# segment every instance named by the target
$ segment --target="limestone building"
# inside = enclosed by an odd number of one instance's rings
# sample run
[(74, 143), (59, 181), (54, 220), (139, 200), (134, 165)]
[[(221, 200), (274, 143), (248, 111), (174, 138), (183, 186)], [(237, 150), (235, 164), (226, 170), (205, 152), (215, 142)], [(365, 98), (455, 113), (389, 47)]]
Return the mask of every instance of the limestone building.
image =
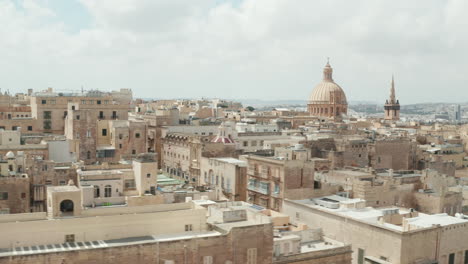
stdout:
[(170, 264), (181, 263), (194, 264), (198, 263), (269, 264), (273, 262), (273, 230), (270, 218), (248, 204), (239, 202), (211, 206), (207, 209), (194, 202), (127, 207), (113, 206), (83, 209), (79, 208), (79, 189), (74, 186), (49, 187), (50, 203), (48, 218), (45, 213), (37, 213), (10, 215), (0, 215), (0, 228), (2, 235), (0, 242), (0, 263), (12, 264), (17, 263), (77, 263), (81, 264), (96, 263), (151, 263)]
[(360, 199), (349, 199), (335, 195), (322, 198), (292, 201), (285, 200), (283, 207), (285, 213), (292, 217), (293, 225), (302, 223), (312, 226), (321, 227), (325, 236), (352, 245), (354, 264), (375, 263), (411, 264), (430, 263), (464, 263), (468, 256), (468, 221), (465, 216), (461, 215), (454, 217), (444, 214), (423, 214), (411, 209), (393, 207), (377, 209), (365, 206), (365, 201)]
[(283, 157), (265, 157), (257, 155), (249, 155), (246, 157), (247, 163), (247, 177), (248, 181), (247, 190), (247, 201), (276, 211), (281, 211), (284, 198), (298, 199), (322, 196), (326, 194), (336, 193), (339, 189), (327, 184), (322, 184), (314, 179), (317, 164), (313, 160), (287, 159)]
[(312, 93), (309, 98), (308, 107), (308, 111), (310, 115), (323, 117), (334, 118), (338, 118), (343, 114), (347, 114), (347, 110), (348, 106), (346, 96), (343, 90), (339, 85), (335, 83), (332, 77), (333, 71), (328, 61), (323, 71), (323, 80), (313, 89)]
[(389, 99), (386, 102), (384, 107), (385, 111), (385, 120), (395, 120), (393, 121), (399, 120), (400, 116), (400, 107), (399, 100), (396, 99), (395, 92), (394, 79), (392, 75), (392, 80), (391, 84), (390, 95)]

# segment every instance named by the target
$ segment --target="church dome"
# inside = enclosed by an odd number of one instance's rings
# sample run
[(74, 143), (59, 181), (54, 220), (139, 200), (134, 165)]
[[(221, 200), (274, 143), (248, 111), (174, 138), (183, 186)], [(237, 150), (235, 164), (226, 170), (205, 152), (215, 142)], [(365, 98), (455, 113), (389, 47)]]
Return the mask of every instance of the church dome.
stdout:
[(328, 62), (327, 63), (323, 72), (323, 80), (319, 84), (315, 86), (309, 98), (309, 104), (329, 104), (333, 103), (338, 104), (347, 104), (346, 96), (342, 88), (337, 84), (333, 80), (332, 76), (333, 70)]

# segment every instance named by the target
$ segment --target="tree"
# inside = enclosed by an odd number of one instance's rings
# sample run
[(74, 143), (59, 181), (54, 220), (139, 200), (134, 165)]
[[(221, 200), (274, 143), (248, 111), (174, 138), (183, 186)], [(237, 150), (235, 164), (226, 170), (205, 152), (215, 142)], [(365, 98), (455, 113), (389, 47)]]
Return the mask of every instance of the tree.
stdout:
[(248, 106), (245, 108), (246, 110), (251, 112), (255, 110), (255, 108), (251, 106)]

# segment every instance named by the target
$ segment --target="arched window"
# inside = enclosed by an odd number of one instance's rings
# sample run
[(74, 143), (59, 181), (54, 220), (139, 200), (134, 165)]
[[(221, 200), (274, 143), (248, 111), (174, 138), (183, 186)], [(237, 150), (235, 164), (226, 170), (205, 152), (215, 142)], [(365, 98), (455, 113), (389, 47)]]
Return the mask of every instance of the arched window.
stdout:
[(72, 213), (74, 210), (74, 205), (73, 201), (69, 200), (65, 200), (60, 203), (60, 211), (63, 213)]
[(112, 189), (111, 185), (106, 185), (105, 188), (105, 197), (111, 197)]
[(94, 186), (94, 198), (99, 198), (100, 196), (100, 190), (99, 186), (95, 185)]

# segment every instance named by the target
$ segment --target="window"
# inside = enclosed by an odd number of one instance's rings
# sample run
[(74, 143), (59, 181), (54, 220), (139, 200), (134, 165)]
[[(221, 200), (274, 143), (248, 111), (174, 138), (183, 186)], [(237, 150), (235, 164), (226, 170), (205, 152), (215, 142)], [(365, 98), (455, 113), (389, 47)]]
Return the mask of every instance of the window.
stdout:
[(192, 231), (192, 224), (188, 224), (186, 225), (185, 226), (185, 231)]
[(104, 118), (104, 116), (103, 111), (100, 111), (99, 113), (99, 117), (100, 119)]
[(49, 186), (52, 185), (52, 181), (50, 180), (46, 180), (45, 184)]
[(67, 116), (67, 111), (64, 111), (63, 119), (64, 118), (68, 117)]
[(358, 264), (364, 264), (364, 250), (360, 248), (358, 250)]
[(102, 129), (102, 136), (107, 136), (107, 129)]
[(123, 138), (123, 134), (119, 134), (119, 139), (122, 139)]
[(76, 118), (76, 120), (80, 120), (80, 115), (77, 115)]
[(89, 151), (87, 151), (87, 159), (91, 159), (91, 152)]
[(280, 190), (280, 188), (279, 184), (275, 183), (274, 188), (274, 194), (279, 194)]
[(140, 133), (136, 133), (135, 136), (136, 138), (140, 138)]
[(28, 126), (27, 130), (28, 128), (28, 131), (32, 131), (33, 129), (33, 127), (32, 126)]
[(203, 259), (203, 264), (213, 264), (213, 257), (211, 256), (204, 256)]
[(243, 144), (244, 147), (247, 147), (248, 145), (248, 141), (244, 141)]
[(136, 181), (132, 179), (130, 180), (125, 180), (124, 185), (125, 183), (125, 188), (128, 189), (132, 189), (136, 188), (135, 182)]
[(319, 181), (314, 181), (314, 189), (321, 189), (321, 182)]
[(59, 185), (63, 186), (67, 183), (66, 182), (65, 180), (60, 180)]
[(46, 119), (51, 119), (51, 111), (44, 111), (43, 114), (43, 118)]
[(468, 250), (465, 251), (464, 264), (468, 264)]
[(448, 264), (455, 264), (455, 253), (451, 253), (450, 255), (449, 253), (449, 257)]
[(100, 196), (100, 190), (99, 186), (95, 185), (94, 186), (94, 198), (99, 198)]
[(86, 135), (87, 138), (90, 138), (91, 136), (91, 131), (89, 130), (87, 130)]
[(151, 176), (151, 174), (149, 173), (147, 173), (147, 178), (150, 178)]
[(257, 263), (256, 259), (257, 261), (257, 248), (251, 248), (247, 249), (247, 264), (255, 264)]
[(115, 119), (117, 118), (117, 113), (118, 112), (114, 111), (112, 113), (112, 118)]
[(132, 151), (133, 156), (134, 155), (136, 154), (136, 150), (134, 148)]
[(69, 235), (65, 235), (65, 243), (74, 243), (75, 241), (75, 235), (73, 234), (67, 234)]
[(86, 100), (81, 100), (81, 104), (86, 104)]
[(8, 200), (8, 192), (0, 192), (0, 200)]
[(42, 100), (41, 102), (42, 104), (46, 104), (46, 100)]
[(122, 144), (119, 144), (119, 149), (122, 149)]
[(97, 100), (97, 104), (100, 105), (101, 104), (101, 100)]
[(24, 193), (21, 193), (21, 198), (24, 199), (26, 198), (26, 193), (22, 192)]
[(106, 185), (105, 188), (105, 197), (111, 197), (112, 192), (112, 188), (111, 185)]

